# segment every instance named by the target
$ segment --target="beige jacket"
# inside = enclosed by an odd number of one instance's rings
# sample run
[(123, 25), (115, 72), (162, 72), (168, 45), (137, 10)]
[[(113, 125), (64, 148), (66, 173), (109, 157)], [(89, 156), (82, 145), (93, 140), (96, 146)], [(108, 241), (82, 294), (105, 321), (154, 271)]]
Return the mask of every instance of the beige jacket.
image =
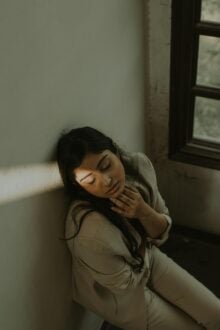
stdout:
[[(145, 292), (147, 283), (150, 273), (150, 252), (152, 244), (159, 246), (167, 240), (172, 221), (169, 215), (169, 212), (158, 190), (155, 171), (149, 158), (142, 152), (128, 153), (128, 158), (137, 167), (143, 178), (142, 182), (138, 182), (130, 177), (126, 176), (126, 182), (131, 183), (144, 193), (144, 200), (158, 212), (164, 214), (168, 222), (168, 226), (166, 230), (159, 239), (146, 238), (151, 243), (146, 248), (143, 272), (139, 273), (134, 272), (129, 264), (138, 262), (131, 255), (125, 243), (126, 239), (120, 230), (116, 227), (103, 215), (95, 211), (88, 214), (84, 220), (79, 233), (74, 239), (67, 241), (68, 247), (71, 253), (72, 259), (72, 280), (73, 300), (77, 302), (109, 322), (123, 329), (130, 330), (147, 330), (147, 304)], [(73, 217), (77, 223), (85, 210), (74, 215), (74, 207), (80, 203), (88, 203), (78, 200), (74, 200), (70, 206), (66, 221), (65, 233), (66, 237), (72, 236), (76, 230)], [(142, 239), (139, 234), (128, 221), (128, 225), (140, 244)]]

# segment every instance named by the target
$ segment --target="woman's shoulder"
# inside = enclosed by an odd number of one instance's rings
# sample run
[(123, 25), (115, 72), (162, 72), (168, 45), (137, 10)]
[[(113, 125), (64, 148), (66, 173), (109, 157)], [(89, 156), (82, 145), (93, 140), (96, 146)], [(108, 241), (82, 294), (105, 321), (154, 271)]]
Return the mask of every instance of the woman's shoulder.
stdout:
[(134, 168), (135, 168), (140, 172), (144, 174), (148, 173), (154, 176), (155, 173), (153, 165), (150, 159), (147, 155), (147, 154), (141, 151), (137, 151), (133, 152), (126, 152), (126, 154), (122, 156), (127, 161), (132, 164)]
[(150, 167), (152, 164), (149, 157), (143, 152), (141, 151), (126, 151), (122, 156), (122, 158), (126, 160), (128, 162), (132, 163), (132, 164), (137, 166), (141, 164), (148, 164)]
[[(130, 152), (128, 156), (129, 158), (130, 163), (137, 173), (138, 178), (137, 181), (143, 184), (146, 184), (148, 188), (150, 186), (153, 190), (156, 189), (157, 183), (156, 173), (153, 165), (150, 159), (144, 152), (139, 151), (135, 152)], [(132, 179), (131, 177), (131, 180), (135, 180), (134, 178)], [(129, 179), (129, 174), (128, 177)]]

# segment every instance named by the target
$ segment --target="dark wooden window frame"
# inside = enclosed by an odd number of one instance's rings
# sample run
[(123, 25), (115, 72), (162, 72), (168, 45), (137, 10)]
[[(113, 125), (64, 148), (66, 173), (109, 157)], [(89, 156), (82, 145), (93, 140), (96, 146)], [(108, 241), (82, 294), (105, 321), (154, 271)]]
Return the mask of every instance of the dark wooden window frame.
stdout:
[(193, 138), (193, 124), (195, 97), (198, 96), (220, 100), (220, 89), (196, 84), (197, 66), (199, 39), (200, 35), (214, 36), (220, 38), (220, 25), (212, 22), (200, 21), (201, 11), (201, 0), (172, 0), (172, 7), (171, 32), (171, 54), (170, 77), (170, 108), (169, 131), (169, 159), (215, 169), (220, 169), (220, 143), (211, 142)]

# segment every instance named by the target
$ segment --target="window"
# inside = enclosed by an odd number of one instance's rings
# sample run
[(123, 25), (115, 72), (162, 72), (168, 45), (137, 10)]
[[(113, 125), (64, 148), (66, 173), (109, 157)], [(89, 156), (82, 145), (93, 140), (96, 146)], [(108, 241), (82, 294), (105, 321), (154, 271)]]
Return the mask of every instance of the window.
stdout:
[(169, 144), (169, 158), (175, 160), (189, 163), (210, 168), (220, 169), (220, 0), (172, 0), (171, 47), (170, 86), (170, 121)]

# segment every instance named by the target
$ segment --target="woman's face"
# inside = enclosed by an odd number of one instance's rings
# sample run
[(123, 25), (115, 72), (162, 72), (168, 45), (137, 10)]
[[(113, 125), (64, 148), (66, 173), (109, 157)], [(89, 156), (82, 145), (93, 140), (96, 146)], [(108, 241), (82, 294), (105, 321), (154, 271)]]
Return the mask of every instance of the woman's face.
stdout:
[[(74, 169), (75, 176), (77, 183), (88, 192), (98, 197), (105, 198), (115, 197), (119, 196), (124, 189), (125, 181), (125, 172), (124, 167), (118, 155), (114, 154), (110, 150), (106, 149), (98, 154), (90, 153), (85, 156), (80, 166)], [(111, 189), (115, 184), (117, 184), (115, 188)]]

